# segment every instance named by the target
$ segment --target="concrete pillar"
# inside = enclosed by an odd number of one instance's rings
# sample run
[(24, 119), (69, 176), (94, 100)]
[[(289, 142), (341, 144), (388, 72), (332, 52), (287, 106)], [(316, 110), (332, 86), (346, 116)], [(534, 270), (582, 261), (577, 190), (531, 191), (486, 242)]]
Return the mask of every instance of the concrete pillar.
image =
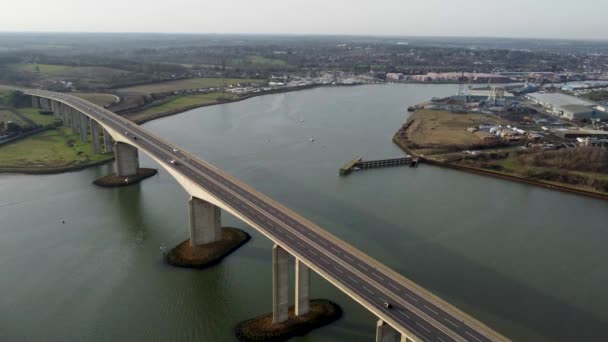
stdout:
[(70, 119), (70, 107), (64, 104), (62, 104), (62, 108), (63, 122), (64, 127), (69, 127), (71, 126)]
[(309, 313), (309, 298), (310, 276), (310, 271), (308, 267), (300, 261), (301, 260), (296, 259), (295, 264), (295, 296), (295, 314), (298, 316), (303, 316)]
[(101, 153), (100, 143), (100, 139), (99, 124), (95, 121), (91, 119), (90, 121), (91, 127), (91, 134), (92, 138), (93, 152), (96, 153)]
[(404, 342), (407, 340), (405, 336), (402, 337), (399, 332), (383, 321), (378, 319), (376, 329), (376, 342)]
[(189, 201), (190, 243), (191, 246), (198, 246), (217, 241), (221, 238), (221, 209), (218, 207), (201, 199), (192, 196)]
[(78, 134), (79, 132), (79, 114), (75, 109), (71, 108), (70, 111), (70, 122), (72, 130), (74, 134)]
[(108, 131), (104, 129), (103, 131), (103, 135), (104, 149), (106, 153), (114, 151), (113, 150), (112, 138), (110, 135)]
[(289, 318), (288, 313), (288, 289), (289, 285), (288, 272), (288, 260), (289, 254), (282, 248), (279, 245), (275, 244), (272, 251), (273, 281), (273, 324), (284, 322)]
[(80, 140), (84, 142), (86, 142), (88, 137), (88, 126), (89, 118), (85, 115), (81, 113), (79, 113), (79, 122)]
[(117, 176), (123, 177), (136, 175), (139, 169), (138, 152), (137, 148), (127, 144), (119, 142), (116, 142), (114, 150), (115, 154), (115, 171)]

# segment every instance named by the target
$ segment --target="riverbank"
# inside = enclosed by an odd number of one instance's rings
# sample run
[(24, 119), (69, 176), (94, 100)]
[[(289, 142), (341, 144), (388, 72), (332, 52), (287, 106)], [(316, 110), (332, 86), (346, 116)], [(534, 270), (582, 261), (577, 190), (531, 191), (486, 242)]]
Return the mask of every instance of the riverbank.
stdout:
[[(608, 200), (608, 192), (601, 191), (607, 183), (608, 175), (604, 175), (564, 170), (553, 170), (549, 168), (530, 165), (517, 165), (512, 159), (522, 154), (544, 153), (524, 150), (516, 150), (508, 147), (501, 149), (491, 149), (486, 152), (482, 149), (478, 151), (476, 156), (464, 154), (462, 149), (484, 148), (480, 144), (466, 145), (453, 144), (453, 136), (447, 131), (443, 132), (440, 139), (429, 144), (429, 135), (427, 131), (414, 132), (425, 125), (431, 125), (431, 130), (442, 131), (437, 125), (437, 119), (434, 115), (424, 116), (424, 112), (416, 111), (393, 137), (393, 142), (408, 154), (419, 158), (419, 161), (431, 165), (483, 175), (564, 192), (572, 193), (600, 199)], [(552, 180), (537, 179), (525, 175), (536, 175), (555, 174), (554, 179), (568, 179), (568, 175), (576, 175), (580, 180), (575, 185)], [(459, 135), (466, 132), (461, 126), (457, 128)], [(458, 114), (459, 120), (462, 120), (462, 115)], [(595, 188), (590, 186), (591, 183), (595, 184)]]
[[(335, 85), (311, 85), (288, 88), (281, 88), (264, 92), (250, 94), (229, 99), (224, 99), (220, 101), (196, 104), (162, 112), (147, 114), (141, 114), (142, 107), (134, 109), (121, 113), (122, 116), (137, 124), (143, 124), (150, 121), (182, 113), (194, 109), (218, 105), (244, 101), (255, 97), (269, 95), (279, 94), (326, 87), (349, 87), (363, 85), (368, 85), (363, 83), (349, 85), (345, 84)], [(144, 107), (147, 109), (155, 108), (153, 107)]]
[(54, 129), (49, 129), (20, 140), (14, 141), (0, 147), (0, 173), (47, 174), (54, 174), (77, 171), (90, 167), (98, 166), (114, 160), (114, 155), (110, 153), (97, 154), (93, 152), (91, 142), (81, 142), (78, 136), (69, 129), (64, 127), (58, 127)]

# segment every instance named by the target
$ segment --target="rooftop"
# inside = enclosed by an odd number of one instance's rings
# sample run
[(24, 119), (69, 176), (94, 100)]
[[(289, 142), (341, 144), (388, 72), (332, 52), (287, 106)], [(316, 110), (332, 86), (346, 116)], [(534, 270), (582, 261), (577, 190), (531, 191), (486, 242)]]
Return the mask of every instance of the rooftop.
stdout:
[(530, 93), (528, 96), (537, 100), (544, 103), (552, 105), (554, 107), (562, 107), (572, 105), (584, 106), (588, 107), (595, 106), (596, 103), (576, 97), (559, 93), (537, 93)]

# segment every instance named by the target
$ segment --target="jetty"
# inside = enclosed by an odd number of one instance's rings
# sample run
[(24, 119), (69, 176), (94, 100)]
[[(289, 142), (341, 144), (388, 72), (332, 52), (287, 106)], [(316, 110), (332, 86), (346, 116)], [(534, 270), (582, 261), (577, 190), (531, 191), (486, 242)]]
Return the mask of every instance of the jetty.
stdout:
[(413, 157), (408, 155), (407, 157), (367, 161), (363, 161), (362, 157), (357, 157), (353, 159), (348, 162), (340, 169), (339, 173), (342, 177), (348, 175), (353, 171), (377, 168), (381, 168), (402, 166), (417, 167), (419, 160), (417, 157)]

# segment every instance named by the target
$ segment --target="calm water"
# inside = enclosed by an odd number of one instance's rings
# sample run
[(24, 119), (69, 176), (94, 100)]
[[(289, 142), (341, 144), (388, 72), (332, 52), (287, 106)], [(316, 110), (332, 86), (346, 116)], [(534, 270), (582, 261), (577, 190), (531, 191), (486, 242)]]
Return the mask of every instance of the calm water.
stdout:
[[(366, 171), (339, 179), (337, 169), (356, 154), (368, 159), (402, 156), (402, 152), (392, 144), (391, 137), (405, 119), (405, 107), (432, 97), (456, 93), (458, 85), (396, 85), (312, 90), (254, 98), (243, 102), (206, 108), (149, 123), (146, 127), (235, 175), (424, 286), (513, 339), (521, 341), (602, 341), (608, 328), (608, 268), (604, 265), (608, 257), (608, 202), (422, 165), (419, 169), (400, 168)], [(226, 214), (223, 223), (247, 229), (254, 239), (214, 269), (195, 271), (173, 268), (163, 264), (159, 247), (175, 245), (187, 238), (187, 195), (165, 171), (137, 186), (112, 190), (95, 188), (90, 182), (110, 171), (110, 165), (75, 173), (49, 176), (0, 175), (0, 341), (234, 341), (232, 328), (238, 321), (271, 311), (271, 243), (255, 231)], [(372, 341), (374, 334), (375, 318), (319, 277), (312, 278), (312, 296), (333, 299), (346, 309), (343, 320), (295, 341)], [(143, 166), (158, 167), (146, 155), (141, 156)]]

